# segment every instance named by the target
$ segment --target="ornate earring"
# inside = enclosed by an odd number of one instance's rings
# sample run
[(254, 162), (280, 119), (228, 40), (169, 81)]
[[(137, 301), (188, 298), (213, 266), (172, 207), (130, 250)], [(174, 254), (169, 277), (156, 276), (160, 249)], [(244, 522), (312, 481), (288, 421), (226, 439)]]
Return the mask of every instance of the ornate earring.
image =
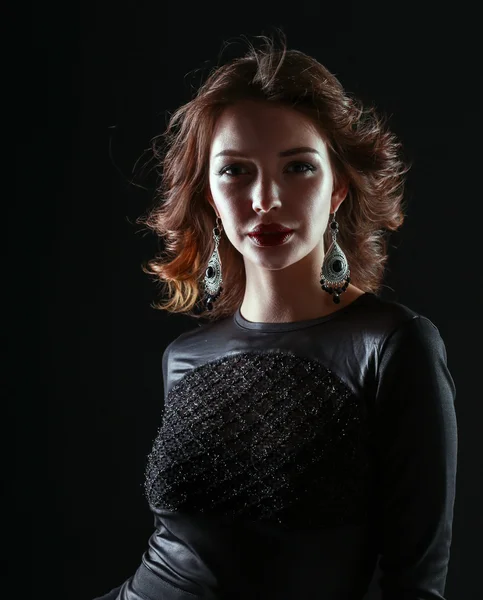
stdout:
[[(336, 241), (338, 230), (338, 224), (335, 219), (335, 213), (334, 211), (330, 225), (332, 239), (332, 243), (325, 255), (321, 270), (321, 277), (320, 282), (322, 289), (328, 293), (333, 295), (333, 302), (337, 304), (340, 303), (340, 294), (345, 292), (350, 282), (350, 271), (346, 256)], [(340, 284), (345, 281), (343, 285)]]
[[(215, 244), (214, 250), (209, 260), (204, 279), (204, 285), (206, 294), (205, 299), (205, 305), (208, 310), (213, 310), (213, 303), (219, 296), (223, 289), (221, 285), (223, 280), (221, 268), (222, 266), (218, 248), (219, 242), (221, 238), (221, 219), (216, 216), (217, 223), (213, 230), (213, 236)], [(218, 225), (218, 221), (220, 221), (220, 225)]]

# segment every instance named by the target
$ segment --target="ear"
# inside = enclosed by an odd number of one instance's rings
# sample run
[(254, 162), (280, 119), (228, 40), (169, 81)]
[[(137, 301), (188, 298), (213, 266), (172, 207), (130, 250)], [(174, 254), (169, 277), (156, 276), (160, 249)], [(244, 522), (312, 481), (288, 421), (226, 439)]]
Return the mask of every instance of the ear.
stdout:
[(209, 189), (208, 189), (206, 193), (206, 198), (209, 204), (211, 205), (215, 212), (217, 216), (219, 216), (213, 199), (211, 193)]
[(341, 181), (337, 186), (335, 185), (332, 193), (331, 202), (331, 214), (337, 211), (340, 205), (346, 197), (349, 189), (349, 185), (346, 181)]

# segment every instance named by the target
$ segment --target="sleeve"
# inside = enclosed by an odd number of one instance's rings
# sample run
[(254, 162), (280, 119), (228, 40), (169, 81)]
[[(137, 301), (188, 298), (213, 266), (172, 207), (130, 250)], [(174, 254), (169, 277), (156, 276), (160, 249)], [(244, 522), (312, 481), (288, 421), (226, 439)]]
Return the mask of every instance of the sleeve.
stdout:
[(443, 600), (450, 553), (457, 464), (457, 424), (454, 404), (456, 388), (447, 366), (446, 348), (436, 326), (424, 316), (418, 315), (397, 327), (385, 340), (380, 350), (376, 392), (376, 424), (375, 429), (377, 512), (380, 575), (379, 584), (383, 600)]
[(169, 349), (171, 345), (171, 342), (165, 349), (162, 356), (162, 371), (163, 381), (164, 399), (165, 401), (167, 395), (168, 385), (168, 365)]

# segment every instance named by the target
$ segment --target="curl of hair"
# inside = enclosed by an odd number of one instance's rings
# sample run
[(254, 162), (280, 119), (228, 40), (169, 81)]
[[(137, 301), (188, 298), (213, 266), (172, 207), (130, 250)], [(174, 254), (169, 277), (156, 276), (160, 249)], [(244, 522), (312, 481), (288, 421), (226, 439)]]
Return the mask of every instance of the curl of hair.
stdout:
[[(287, 50), (284, 38), (280, 50), (267, 36), (258, 36), (265, 42), (258, 50), (251, 43), (245, 55), (213, 70), (192, 100), (177, 109), (171, 116), (165, 132), (153, 140), (152, 150), (162, 175), (156, 191), (154, 204), (145, 215), (137, 219), (164, 240), (164, 250), (142, 266), (143, 270), (163, 286), (168, 298), (166, 302), (153, 305), (156, 309), (214, 320), (232, 315), (243, 301), (246, 279), (243, 257), (223, 234), (218, 248), (222, 262), (223, 290), (210, 311), (205, 309), (203, 280), (207, 265), (214, 248), (213, 230), (216, 214), (207, 200), (209, 151), (216, 120), (226, 106), (244, 99), (254, 99), (288, 106), (311, 118), (327, 145), (335, 182), (343, 180), (349, 183), (349, 191), (336, 214), (339, 227), (337, 241), (346, 255), (351, 271), (351, 282), (360, 289), (376, 293), (380, 291), (387, 259), (387, 233), (396, 230), (403, 224), (405, 208), (403, 197), (405, 175), (410, 168), (400, 157), (401, 145), (373, 107), (363, 107), (360, 101), (345, 92), (339, 80), (315, 59), (297, 50)], [(328, 226), (324, 234), (324, 246), (327, 252), (332, 240)]]

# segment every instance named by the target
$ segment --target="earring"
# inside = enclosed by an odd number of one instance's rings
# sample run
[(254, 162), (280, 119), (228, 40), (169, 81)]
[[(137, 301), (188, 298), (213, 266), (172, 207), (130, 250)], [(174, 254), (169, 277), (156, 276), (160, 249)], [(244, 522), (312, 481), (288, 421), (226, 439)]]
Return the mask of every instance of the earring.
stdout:
[[(340, 294), (345, 292), (350, 282), (350, 271), (346, 256), (336, 241), (338, 230), (338, 224), (335, 219), (335, 213), (334, 211), (330, 225), (332, 239), (332, 243), (325, 255), (321, 270), (321, 277), (320, 282), (322, 289), (328, 293), (333, 295), (333, 303), (340, 304)], [(341, 287), (340, 284), (345, 280), (345, 282)]]
[[(209, 260), (204, 279), (204, 285), (206, 294), (205, 301), (205, 305), (208, 310), (213, 310), (213, 303), (219, 296), (223, 289), (221, 286), (222, 282), (221, 260), (218, 251), (218, 247), (221, 236), (221, 219), (217, 217), (217, 223), (213, 230), (213, 236), (215, 244), (214, 250)], [(220, 221), (220, 225), (218, 225), (218, 220)]]

